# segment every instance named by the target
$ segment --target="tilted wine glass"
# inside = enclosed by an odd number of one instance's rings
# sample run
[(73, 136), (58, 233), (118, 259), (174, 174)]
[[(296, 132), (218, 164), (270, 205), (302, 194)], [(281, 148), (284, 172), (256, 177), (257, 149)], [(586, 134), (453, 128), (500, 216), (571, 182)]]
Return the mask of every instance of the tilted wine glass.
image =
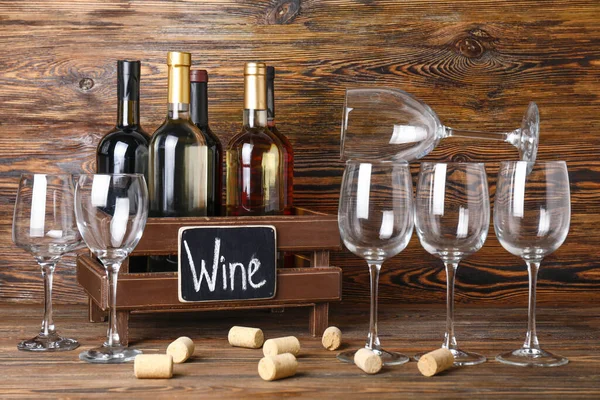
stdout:
[(82, 242), (76, 223), (74, 211), (74, 189), (71, 175), (23, 174), (20, 179), (19, 187), (14, 211), (12, 232), (13, 242), (33, 255), (41, 268), (44, 284), (44, 297), (45, 309), (41, 331), (35, 338), (20, 342), (17, 346), (19, 350), (30, 351), (64, 351), (76, 349), (80, 344), (74, 339), (61, 337), (56, 330), (53, 318), (52, 296), (53, 276), (56, 266), (63, 254), (75, 250)]
[[(367, 261), (370, 274), (370, 293), (371, 299), (369, 332), (365, 347), (380, 355), (385, 365), (397, 365), (409, 361), (408, 356), (383, 350), (378, 336), (377, 317), (379, 272), (383, 262), (399, 253), (408, 245), (413, 229), (413, 202), (412, 179), (407, 162), (349, 160), (346, 164), (341, 187), (338, 214), (338, 223), (341, 237), (346, 247), (353, 253)], [(354, 354), (356, 350), (339, 353), (337, 358), (345, 362), (354, 362)]]
[[(419, 175), (415, 204), (415, 227), (424, 250), (444, 261), (447, 279), (447, 309), (445, 338), (442, 347), (450, 350), (455, 358), (454, 365), (461, 366), (479, 364), (486, 361), (485, 356), (465, 351), (458, 347), (454, 331), (454, 287), (455, 275), (461, 260), (479, 250), (483, 245), (487, 236), (490, 220), (490, 210), (487, 178), (484, 165), (480, 163), (422, 163)], [(422, 354), (414, 356), (418, 360)]]
[(117, 328), (116, 311), (117, 281), (121, 264), (135, 247), (141, 238), (148, 214), (148, 194), (145, 180), (142, 174), (117, 174), (111, 175), (80, 175), (76, 186), (75, 205), (77, 224), (85, 242), (92, 252), (104, 265), (109, 285), (109, 324), (106, 342), (101, 346), (81, 353), (79, 359), (93, 363), (120, 363), (133, 360), (142, 351), (122, 346)]
[(522, 258), (527, 264), (529, 280), (528, 326), (524, 345), (516, 350), (498, 355), (496, 359), (503, 363), (520, 366), (559, 366), (568, 363), (567, 358), (547, 352), (540, 348), (536, 330), (535, 310), (537, 275), (542, 260), (561, 246), (567, 236), (570, 224), (570, 193), (568, 173), (566, 163), (562, 161), (540, 162), (535, 164), (524, 162), (502, 162), (500, 166), (494, 205), (494, 228), (501, 245), (509, 252)]
[(424, 103), (402, 90), (384, 87), (347, 89), (342, 118), (340, 156), (343, 159), (358, 158), (404, 160), (410, 162), (423, 157), (431, 152), (442, 139), (452, 136), (502, 141), (510, 143), (518, 149), (521, 160), (535, 162), (539, 139), (539, 112), (536, 104), (531, 102), (523, 118), (521, 127), (511, 132), (493, 133), (454, 129), (443, 125), (434, 111)]

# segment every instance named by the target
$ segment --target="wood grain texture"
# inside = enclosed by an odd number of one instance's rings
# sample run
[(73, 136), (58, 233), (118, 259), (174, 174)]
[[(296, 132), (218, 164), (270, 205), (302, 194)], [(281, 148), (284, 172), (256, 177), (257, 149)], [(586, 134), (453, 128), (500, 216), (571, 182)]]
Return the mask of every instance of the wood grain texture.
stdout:
[[(0, 392), (3, 398), (31, 398), (198, 399), (250, 398), (271, 399), (292, 398), (321, 399), (396, 399), (400, 398), (419, 399), (461, 398), (486, 399), (594, 399), (600, 397), (600, 324), (599, 307), (540, 308), (538, 312), (538, 331), (543, 348), (568, 357), (570, 364), (555, 368), (522, 368), (503, 365), (493, 359), (494, 355), (521, 346), (526, 324), (525, 308), (461, 307), (457, 309), (456, 334), (462, 347), (489, 357), (486, 363), (476, 366), (451, 369), (435, 377), (427, 378), (420, 374), (414, 361), (400, 366), (386, 367), (377, 375), (366, 375), (354, 365), (341, 363), (335, 357), (336, 351), (324, 350), (320, 337), (313, 338), (306, 330), (307, 309), (287, 310), (279, 314), (254, 311), (193, 314), (131, 315), (132, 345), (148, 354), (164, 353), (169, 343), (179, 336), (188, 336), (196, 343), (195, 353), (186, 363), (175, 365), (173, 380), (139, 380), (134, 377), (132, 363), (108, 366), (87, 364), (78, 360), (78, 352), (100, 344), (105, 338), (107, 324), (91, 324), (86, 321), (87, 310), (84, 305), (58, 306), (55, 320), (61, 334), (79, 339), (82, 345), (77, 351), (48, 354), (33, 354), (17, 351), (16, 346), (19, 340), (33, 336), (39, 328), (40, 306), (2, 304), (0, 308), (4, 323), (0, 327)], [(442, 340), (445, 320), (443, 307), (386, 306), (381, 308), (379, 330), (384, 348), (411, 355), (439, 347)], [(260, 326), (267, 338), (295, 335), (301, 342), (297, 374), (293, 377), (275, 382), (265, 382), (258, 377), (257, 366), (263, 351), (233, 347), (227, 343), (227, 333), (232, 325)], [(343, 350), (364, 346), (367, 331), (368, 307), (354, 304), (335, 305), (331, 309), (332, 323), (343, 331)]]
[[(165, 115), (167, 50), (192, 51), (194, 65), (210, 70), (210, 123), (224, 144), (240, 129), (242, 98), (242, 66), (245, 61), (262, 60), (277, 67), (276, 97), (279, 127), (290, 139), (296, 151), (295, 200), (299, 206), (335, 214), (343, 165), (338, 159), (339, 121), (345, 88), (376, 84), (402, 88), (428, 103), (448, 126), (467, 129), (504, 131), (516, 128), (529, 101), (537, 101), (541, 115), (540, 160), (566, 159), (570, 170), (573, 217), (570, 234), (564, 245), (542, 264), (538, 301), (551, 305), (600, 300), (600, 272), (599, 267), (600, 219), (600, 4), (595, 0), (552, 1), (376, 0), (148, 1), (0, 1), (0, 231), (0, 301), (41, 302), (42, 280), (32, 258), (11, 244), (11, 218), (19, 173), (32, 171), (59, 172), (93, 171), (95, 146), (115, 121), (116, 59), (129, 58), (142, 60), (142, 124), (152, 133)], [(526, 298), (526, 275), (523, 263), (502, 249), (492, 231), (483, 249), (462, 263), (457, 276), (457, 301), (523, 306)], [(443, 302), (445, 277), (440, 263), (422, 249), (414, 236), (407, 250), (384, 265), (380, 292), (383, 302)], [(507, 145), (450, 138), (443, 142), (426, 160), (473, 160), (486, 161), (493, 196), (499, 159), (517, 159), (516, 151)], [(332, 253), (331, 264), (344, 268), (344, 298), (354, 301), (368, 300), (368, 273), (363, 261), (346, 252)], [(54, 282), (57, 303), (85, 303), (84, 293), (75, 283), (74, 257), (67, 257)]]

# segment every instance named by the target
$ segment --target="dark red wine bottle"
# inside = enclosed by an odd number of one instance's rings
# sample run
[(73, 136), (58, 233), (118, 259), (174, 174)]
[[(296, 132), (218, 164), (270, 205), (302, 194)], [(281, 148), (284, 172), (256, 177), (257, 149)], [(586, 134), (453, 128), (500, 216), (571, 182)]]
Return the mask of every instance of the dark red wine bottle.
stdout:
[(206, 141), (207, 151), (207, 216), (220, 216), (221, 214), (223, 184), (222, 180), (223, 153), (222, 146), (218, 138), (212, 131), (209, 126), (208, 119), (208, 74), (206, 70), (190, 70), (190, 119), (199, 129), (202, 133)]
[(266, 76), (267, 80), (267, 125), (269, 130), (279, 138), (283, 145), (284, 161), (282, 165), (284, 171), (283, 175), (285, 191), (284, 192), (284, 214), (292, 214), (293, 198), (293, 173), (294, 157), (293, 148), (287, 137), (280, 132), (275, 123), (275, 111), (274, 90), (275, 68), (271, 66), (267, 66)]
[[(283, 145), (284, 162), (282, 163), (284, 184), (285, 189), (284, 194), (284, 214), (288, 215), (292, 214), (293, 198), (293, 171), (294, 157), (293, 148), (287, 137), (280, 132), (275, 123), (275, 110), (274, 91), (275, 69), (273, 66), (267, 66), (266, 76), (267, 80), (267, 123), (268, 129), (280, 139)], [(290, 252), (280, 253), (278, 255), (278, 264), (282, 267), (293, 267), (295, 259), (294, 254)]]
[[(117, 65), (117, 125), (103, 137), (97, 148), (97, 173), (107, 174), (128, 173), (142, 173), (148, 180), (148, 157), (150, 136), (140, 126), (140, 61), (134, 61), (118, 60)], [(131, 257), (129, 261), (130, 272), (140, 272), (146, 270), (146, 257)]]

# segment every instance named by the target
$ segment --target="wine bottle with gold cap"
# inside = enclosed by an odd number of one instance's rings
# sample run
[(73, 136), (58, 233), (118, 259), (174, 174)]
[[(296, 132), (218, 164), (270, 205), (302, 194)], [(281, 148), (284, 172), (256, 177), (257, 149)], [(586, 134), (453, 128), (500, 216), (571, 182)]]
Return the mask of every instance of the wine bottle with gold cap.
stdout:
[[(154, 133), (151, 139), (149, 155), (149, 217), (186, 217), (207, 215), (207, 183), (208, 175), (206, 142), (202, 133), (190, 120), (190, 76), (191, 54), (183, 52), (169, 52), (167, 57), (168, 71), (168, 113), (165, 121)], [(176, 256), (154, 256), (149, 259), (149, 272), (177, 271), (178, 263)]]
[(283, 143), (267, 128), (266, 73), (266, 65), (262, 63), (246, 63), (244, 71), (244, 103), (243, 126), (241, 132), (231, 139), (226, 150), (226, 209), (227, 215), (235, 216), (242, 215), (275, 215), (284, 213), (284, 200), (285, 194), (283, 161), (284, 161)]

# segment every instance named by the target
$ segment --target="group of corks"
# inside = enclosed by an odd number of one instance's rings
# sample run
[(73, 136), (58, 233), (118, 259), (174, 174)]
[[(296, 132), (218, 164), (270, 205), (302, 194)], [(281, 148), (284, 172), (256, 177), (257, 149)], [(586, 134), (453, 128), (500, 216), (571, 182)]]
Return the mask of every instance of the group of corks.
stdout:
[(179, 364), (185, 362), (188, 358), (192, 356), (195, 350), (195, 346), (192, 340), (188, 337), (180, 337), (168, 346), (165, 354), (141, 354), (136, 356), (134, 362), (134, 373), (137, 379), (167, 379), (172, 377), (173, 373), (173, 364)]
[[(279, 337), (265, 340), (262, 330), (258, 328), (235, 326), (230, 329), (228, 336), (228, 341), (230, 345), (244, 348), (257, 349), (262, 347), (264, 357), (258, 362), (258, 374), (264, 381), (272, 381), (292, 376), (296, 374), (298, 363), (296, 358), (301, 348), (300, 341), (294, 336)], [(139, 355), (135, 358), (134, 371), (136, 378), (166, 379), (173, 376), (173, 365), (185, 362), (195, 352), (195, 345), (189, 337), (180, 337), (168, 346), (165, 354)], [(452, 353), (447, 349), (442, 348), (429, 353), (421, 357), (418, 363), (418, 367), (421, 373), (426, 376), (432, 376), (452, 366), (454, 359)], [(368, 374), (376, 374), (382, 369), (383, 363), (380, 356), (368, 348), (362, 348), (355, 353), (354, 362), (359, 368)], [(339, 328), (333, 326), (326, 329), (322, 337), (322, 344), (325, 349), (332, 351), (337, 350), (341, 345), (343, 336)]]

